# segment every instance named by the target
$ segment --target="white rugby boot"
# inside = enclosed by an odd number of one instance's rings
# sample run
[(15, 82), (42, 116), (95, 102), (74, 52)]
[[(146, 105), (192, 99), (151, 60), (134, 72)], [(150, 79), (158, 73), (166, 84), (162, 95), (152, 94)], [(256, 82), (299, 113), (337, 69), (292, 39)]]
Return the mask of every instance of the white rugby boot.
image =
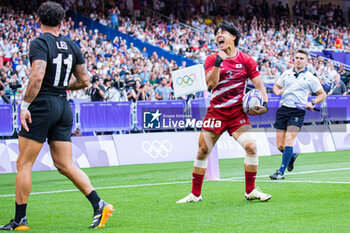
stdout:
[(175, 203), (187, 203), (194, 202), (198, 202), (202, 201), (202, 197), (201, 196), (197, 197), (191, 193), (189, 195), (182, 199), (181, 199)]
[(245, 193), (245, 199), (248, 200), (260, 200), (262, 202), (268, 201), (272, 196), (269, 194), (267, 194), (263, 193), (258, 187), (256, 188), (250, 193), (249, 194)]

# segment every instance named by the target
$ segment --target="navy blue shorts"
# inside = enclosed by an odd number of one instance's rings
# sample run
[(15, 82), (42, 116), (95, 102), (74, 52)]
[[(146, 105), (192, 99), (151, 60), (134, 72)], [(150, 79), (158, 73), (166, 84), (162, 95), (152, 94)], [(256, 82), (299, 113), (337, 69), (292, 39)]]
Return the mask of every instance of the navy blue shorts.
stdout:
[(21, 128), (19, 135), (26, 138), (32, 139), (39, 142), (45, 142), (47, 137), (48, 142), (53, 141), (71, 141), (71, 131), (73, 123), (73, 117), (71, 108), (69, 103), (64, 96), (57, 96), (41, 95), (36, 97), (34, 101), (30, 105), (28, 109), (31, 114), (32, 122), (30, 125), (27, 121), (29, 132), (28, 132)]
[(300, 128), (302, 127), (304, 121), (305, 111), (297, 108), (290, 108), (285, 106), (281, 106), (278, 110), (276, 114), (276, 120), (274, 126), (277, 129), (282, 130), (286, 130), (288, 126), (293, 125), (291, 126), (296, 126)]

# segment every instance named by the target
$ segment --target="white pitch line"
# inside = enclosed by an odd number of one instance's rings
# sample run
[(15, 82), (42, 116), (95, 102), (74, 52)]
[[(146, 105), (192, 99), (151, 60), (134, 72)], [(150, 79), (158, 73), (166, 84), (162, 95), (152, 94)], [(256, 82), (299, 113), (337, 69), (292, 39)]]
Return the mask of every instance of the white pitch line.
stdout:
[[(286, 183), (312, 183), (329, 184), (350, 184), (350, 182), (346, 182), (330, 181), (305, 181), (287, 180), (259, 180), (256, 182), (261, 183), (259, 182), (263, 182)], [(217, 181), (232, 182), (243, 182), (246, 180), (240, 179), (241, 180), (236, 179), (234, 180), (219, 180)]]
[[(96, 187), (95, 190), (110, 189), (128, 188), (135, 187), (139, 187), (156, 186), (165, 185), (178, 184), (189, 183), (193, 181), (177, 181), (177, 182), (155, 183), (146, 184), (124, 185), (118, 186), (100, 187)], [(313, 171), (297, 172), (288, 174), (288, 175), (307, 174), (311, 173), (328, 172), (335, 171), (350, 170), (350, 168), (336, 168), (338, 169), (317, 170)], [(57, 190), (41, 192), (32, 192), (31, 195), (48, 194), (60, 193), (73, 192), (80, 191), (77, 189), (72, 189), (68, 190)], [(221, 181), (235, 181), (239, 182), (244, 181), (244, 177), (231, 177), (233, 178), (229, 178), (218, 180)], [(350, 182), (337, 182), (325, 181), (323, 183), (327, 183), (344, 184), (350, 183)], [(0, 195), (0, 198), (5, 197), (13, 197), (16, 195), (14, 194), (3, 194), (5, 195)], [(322, 182), (323, 181), (317, 182), (319, 181), (312, 182), (314, 181), (299, 181), (301, 183), (322, 183)], [(259, 175), (261, 176), (256, 176), (259, 177), (267, 177), (270, 175)], [(283, 182), (292, 182), (297, 183), (298, 181), (281, 181)], [(257, 182), (264, 182), (266, 181), (260, 180)], [(270, 182), (274, 182), (272, 181), (267, 181)]]
[[(126, 185), (117, 186), (101, 187), (95, 187), (95, 190), (108, 189), (117, 189), (122, 188), (139, 187), (154, 186), (167, 185), (176, 184), (189, 183), (193, 181), (178, 181), (176, 182), (157, 183), (144, 184)], [(57, 190), (41, 192), (33, 192), (29, 195), (47, 194), (60, 193), (70, 192), (74, 192), (79, 191), (78, 189), (71, 189), (69, 190)], [(6, 194), (4, 195), (0, 195), (0, 199), (2, 197), (12, 197), (16, 195), (14, 194)]]
[[(307, 174), (315, 173), (326, 172), (339, 171), (350, 170), (350, 168), (339, 168), (335, 169), (331, 169), (319, 170), (310, 171), (298, 172), (288, 173), (288, 176), (292, 175)], [(231, 177), (233, 178), (229, 178), (221, 179), (222, 180), (232, 180), (239, 179), (243, 179), (246, 177)], [(255, 177), (259, 178), (270, 177), (268, 176), (270, 175), (260, 175)]]

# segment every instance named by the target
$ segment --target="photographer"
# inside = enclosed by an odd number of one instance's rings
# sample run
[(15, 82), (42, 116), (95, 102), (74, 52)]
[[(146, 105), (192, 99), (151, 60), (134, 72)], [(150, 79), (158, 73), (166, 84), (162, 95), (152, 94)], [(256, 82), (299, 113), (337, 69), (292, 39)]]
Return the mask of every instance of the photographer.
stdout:
[(2, 99), (5, 103), (9, 104), (11, 103), (9, 99), (5, 96), (4, 85), (2, 81), (0, 79), (0, 95)]
[(105, 100), (108, 101), (118, 102), (119, 101), (127, 101), (126, 97), (126, 93), (123, 85), (125, 84), (120, 80), (117, 79), (117, 81), (115, 80), (107, 80), (105, 84), (108, 87), (105, 94)]
[(2, 96), (4, 96), (8, 99), (10, 96), (11, 92), (10, 85), (9, 87), (10, 80), (5, 72), (6, 71), (1, 71), (0, 74), (1, 87), (1, 91), (3, 92)]
[(91, 80), (92, 85), (90, 89), (88, 91), (88, 95), (90, 95), (91, 99), (91, 101), (103, 101), (105, 96), (105, 91), (106, 91), (103, 85), (102, 84), (101, 80), (99, 76), (95, 75), (94, 77), (93, 75), (92, 82)]

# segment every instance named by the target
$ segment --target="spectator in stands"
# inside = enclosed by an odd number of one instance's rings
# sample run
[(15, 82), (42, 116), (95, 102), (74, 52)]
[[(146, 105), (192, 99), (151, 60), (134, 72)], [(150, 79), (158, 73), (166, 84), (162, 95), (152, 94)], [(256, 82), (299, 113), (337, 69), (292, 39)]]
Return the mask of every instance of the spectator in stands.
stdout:
[(4, 70), (0, 72), (0, 80), (2, 83), (2, 90), (6, 93), (4, 94), (9, 94), (11, 90), (10, 89), (9, 84), (10, 80), (7, 75), (5, 71)]
[(119, 26), (118, 14), (119, 16), (120, 14), (120, 12), (117, 6), (112, 10), (112, 14), (110, 15), (111, 23), (112, 28), (118, 30)]
[(152, 72), (150, 75), (150, 81), (149, 79), (150, 87), (155, 88), (158, 86), (158, 83), (156, 79), (156, 75)]
[(161, 85), (158, 86), (155, 90), (155, 98), (158, 100), (171, 100), (172, 98), (173, 91), (172, 88), (167, 85), (168, 83), (167, 79), (164, 76), (161, 80)]
[(143, 90), (141, 83), (139, 80), (136, 80), (134, 86), (128, 94), (128, 99), (132, 101), (132, 102), (136, 102), (141, 100), (145, 100), (142, 98), (144, 97)]
[(1, 51), (4, 55), (3, 59), (4, 63), (7, 61), (9, 62), (11, 58), (11, 46), (8, 41), (9, 40), (5, 39), (0, 42), (0, 47)]
[(149, 56), (147, 50), (147, 48), (145, 47), (142, 48), (142, 53), (140, 54), (142, 54), (144, 58), (148, 58)]
[(343, 81), (340, 80), (340, 76), (339, 74), (335, 74), (333, 78), (334, 78), (334, 81), (330, 87), (330, 89), (328, 93), (328, 95), (345, 95), (347, 94), (347, 90), (345, 85)]
[(148, 82), (145, 83), (143, 89), (143, 100), (149, 101), (154, 100), (155, 100), (155, 96), (153, 88), (150, 84), (149, 80)]
[(334, 78), (338, 73), (334, 68), (334, 65), (329, 61), (326, 66), (324, 70), (324, 72), (326, 76), (327, 79), (326, 80), (327, 83), (330, 83), (334, 81), (333, 77)]
[(83, 135), (79, 128), (76, 128), (74, 132), (71, 136), (83, 136)]
[(24, 77), (27, 77), (28, 72), (27, 67), (23, 64), (23, 60), (21, 59), (19, 59), (19, 63), (16, 67), (16, 71), (18, 75), (18, 78), (21, 79)]
[[(326, 84), (321, 76), (318, 76), (318, 78), (325, 92), (328, 93), (329, 89), (329, 85)], [(317, 94), (312, 94), (315, 95)]]
[(340, 34), (339, 35), (338, 33), (337, 38), (335, 41), (335, 48), (337, 49), (341, 49), (339, 50), (343, 49), (343, 41)]
[[(251, 1), (250, 6), (252, 16), (242, 14), (239, 4), (233, 4), (223, 9), (219, 4), (214, 7), (215, 1), (205, 7), (203, 12), (199, 12), (200, 7), (194, 5), (189, 1), (183, 4), (183, 9), (190, 10), (177, 12), (174, 8), (172, 14), (173, 22), (166, 22), (156, 15), (143, 21), (138, 22), (122, 16), (126, 5), (126, 1), (118, 2), (119, 8), (110, 7), (111, 11), (100, 12), (102, 6), (101, 0), (95, 0), (88, 5), (84, 7), (86, 16), (90, 14), (94, 20), (111, 17), (108, 25), (113, 27), (112, 13), (114, 9), (119, 23), (124, 32), (155, 45), (161, 46), (180, 54), (182, 51), (195, 60), (201, 62), (206, 55), (214, 52), (217, 48), (214, 39), (213, 31), (216, 23), (224, 19), (236, 22), (243, 35), (241, 50), (249, 50), (254, 59), (266, 59), (273, 74), (277, 68), (280, 73), (288, 66), (288, 62), (294, 57), (294, 51), (296, 47), (302, 47), (321, 50), (327, 47), (334, 49), (339, 48), (337, 39), (342, 39), (343, 49), (350, 49), (350, 34), (348, 28), (343, 28), (338, 22), (343, 15), (341, 9), (333, 4), (316, 8), (313, 4), (313, 14), (317, 10), (321, 19), (326, 16), (327, 11), (321, 9), (332, 9), (333, 21), (329, 21), (324, 25), (330, 29), (314, 28), (303, 22), (294, 23), (288, 19), (287, 6), (279, 4), (278, 8), (282, 11), (281, 16), (275, 16), (281, 12), (269, 11), (267, 2)], [(107, 74), (121, 73), (122, 78), (140, 75), (142, 86), (150, 79), (150, 87), (156, 88), (164, 74), (164, 69), (169, 75), (169, 68), (176, 71), (177, 65), (166, 60), (159, 60), (158, 56), (152, 55), (150, 59), (148, 50), (140, 52), (127, 46), (125, 40), (117, 37), (108, 42), (103, 34), (86, 31), (86, 27), (80, 23), (74, 29), (74, 21), (68, 18), (63, 27), (63, 34), (71, 38), (79, 45), (86, 55), (87, 66), (92, 74), (100, 74), (108, 78)], [(23, 59), (23, 65), (28, 64), (28, 57), (24, 60), (20, 54), (28, 51), (30, 42), (39, 32), (35, 23), (35, 17), (26, 15), (20, 17), (22, 21), (16, 19), (16, 15), (9, 16), (10, 9), (2, 8), (0, 31), (0, 51), (5, 57), (5, 61), (11, 61), (14, 66), (18, 63), (15, 57)], [(328, 66), (326, 69), (315, 62), (314, 69), (318, 77), (324, 77), (327, 84), (332, 82), (333, 75)], [(190, 23), (194, 22), (198, 26), (196, 29), (180, 26), (178, 18)], [(173, 7), (168, 0), (156, 2), (157, 9)], [(305, 15), (305, 4), (296, 3), (301, 16)], [(222, 13), (222, 17), (208, 15), (209, 11), (213, 13), (218, 10)], [(142, 56), (146, 59), (141, 63), (136, 64), (134, 59)], [(81, 94), (74, 91), (71, 96), (81, 96)], [(69, 4), (68, 8), (74, 9), (74, 4)], [(184, 16), (191, 11), (191, 17)], [(232, 17), (229, 12), (240, 17)], [(341, 72), (341, 79), (346, 82)], [(14, 74), (7, 71), (10, 77)], [(16, 26), (13, 22), (20, 22)], [(80, 7), (83, 1), (79, 0)], [(172, 80), (168, 79), (170, 86)]]
[(349, 74), (348, 70), (347, 72), (343, 64), (340, 64), (338, 71), (339, 75), (340, 73), (341, 79), (346, 85), (348, 82), (348, 78)]
[(106, 91), (103, 85), (102, 84), (101, 78), (98, 76), (94, 76), (92, 79), (92, 85), (89, 90), (88, 93), (90, 96), (91, 97), (91, 101), (103, 101), (104, 99), (105, 93)]
[(11, 103), (7, 97), (5, 96), (4, 85), (0, 79), (0, 95), (2, 99), (5, 103), (9, 104)]

